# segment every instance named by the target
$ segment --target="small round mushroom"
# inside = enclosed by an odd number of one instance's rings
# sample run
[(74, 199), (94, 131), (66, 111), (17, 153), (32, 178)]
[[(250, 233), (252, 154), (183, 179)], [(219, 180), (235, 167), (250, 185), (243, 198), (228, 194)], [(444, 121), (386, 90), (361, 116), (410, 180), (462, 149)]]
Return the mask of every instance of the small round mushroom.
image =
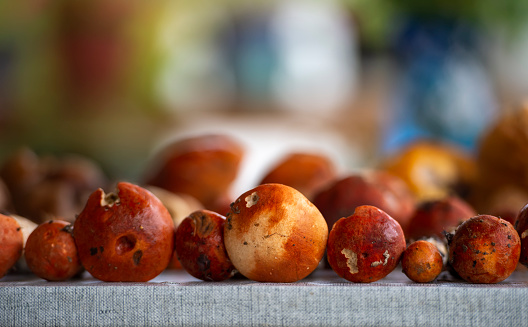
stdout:
[(175, 237), (175, 250), (179, 261), (184, 269), (194, 277), (206, 281), (222, 281), (230, 278), (237, 272), (227, 254), (224, 243), (224, 231), (225, 217), (209, 210), (199, 210), (192, 213), (186, 218), (181, 223), (176, 230)]
[(427, 283), (436, 279), (443, 269), (443, 260), (439, 251), (435, 245), (425, 240), (419, 240), (410, 244), (404, 252), (401, 261), (403, 273), (412, 281), (420, 283)]
[(0, 278), (2, 278), (15, 264), (22, 254), (23, 248), (23, 237), (20, 226), (16, 220), (12, 217), (0, 214)]
[(41, 224), (29, 235), (25, 249), (25, 259), (30, 270), (39, 277), (51, 281), (62, 281), (70, 279), (82, 271), (82, 266), (79, 259), (75, 242), (72, 233), (72, 224), (63, 220), (51, 220)]

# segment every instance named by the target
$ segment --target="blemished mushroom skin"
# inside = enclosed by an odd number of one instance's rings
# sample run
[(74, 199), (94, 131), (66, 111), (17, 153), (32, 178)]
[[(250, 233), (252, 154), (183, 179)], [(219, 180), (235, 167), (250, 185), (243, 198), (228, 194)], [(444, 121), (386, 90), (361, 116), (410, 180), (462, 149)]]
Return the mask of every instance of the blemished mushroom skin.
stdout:
[(449, 243), (449, 263), (458, 275), (469, 283), (483, 283), (488, 284), (501, 282), (510, 276), (516, 268), (519, 261), (521, 250), (521, 243), (519, 235), (512, 225), (507, 221), (491, 215), (478, 215), (463, 222), (456, 230)]
[(193, 212), (181, 222), (176, 230), (175, 237), (175, 250), (178, 260), (187, 272), (194, 277), (206, 281), (220, 281), (228, 279), (235, 275), (236, 271), (227, 254), (224, 244), (224, 231), (225, 217), (217, 213), (207, 210), (198, 210)]
[(79, 259), (75, 242), (72, 233), (72, 226), (69, 222), (62, 220), (50, 220), (39, 225), (29, 236), (26, 245), (24, 253), (27, 265), (32, 272), (39, 277), (51, 281), (61, 281), (70, 279), (82, 271), (82, 266)]
[(142, 187), (125, 182), (117, 183), (117, 192), (105, 194), (102, 189), (98, 189), (90, 195), (85, 207), (74, 223), (74, 236), (81, 262), (87, 271), (94, 277), (103, 281), (120, 281), (143, 282), (150, 280), (160, 274), (169, 265), (174, 247), (174, 226), (173, 221), (168, 211), (157, 197)]
[(327, 224), (319, 210), (301, 193), (292, 187), (280, 184), (263, 184), (244, 193), (233, 202), (224, 227), (224, 241), (228, 255), (236, 269), (243, 275), (252, 280), (262, 282), (293, 282), (303, 279), (315, 270), (323, 257), (328, 236)]
[(365, 205), (357, 207), (351, 216), (339, 219), (333, 226), (329, 234), (327, 253), (328, 262), (333, 270), (341, 277), (351, 282), (368, 283), (382, 279), (395, 269), (398, 264), (406, 246), (404, 233), (399, 223), (379, 208), (372, 206)]

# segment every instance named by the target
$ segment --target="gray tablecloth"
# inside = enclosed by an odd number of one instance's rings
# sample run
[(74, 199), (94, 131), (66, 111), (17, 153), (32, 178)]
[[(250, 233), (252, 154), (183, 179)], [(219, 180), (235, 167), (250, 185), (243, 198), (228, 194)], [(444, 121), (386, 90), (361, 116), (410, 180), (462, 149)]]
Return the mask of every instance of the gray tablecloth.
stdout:
[(147, 283), (106, 283), (98, 281), (86, 274), (82, 279), (65, 282), (47, 282), (30, 275), (10, 275), (0, 280), (0, 326), (238, 326), (242, 325), (253, 326), (528, 326), (528, 270), (518, 270), (504, 282), (493, 285), (473, 285), (454, 279), (445, 272), (436, 282), (429, 284), (417, 284), (410, 281), (399, 271), (395, 271), (381, 281), (369, 284), (357, 284), (348, 282), (340, 278), (331, 271), (320, 269), (304, 280), (290, 284), (258, 283), (243, 279), (235, 279), (223, 282), (201, 282), (180, 271), (168, 271)]

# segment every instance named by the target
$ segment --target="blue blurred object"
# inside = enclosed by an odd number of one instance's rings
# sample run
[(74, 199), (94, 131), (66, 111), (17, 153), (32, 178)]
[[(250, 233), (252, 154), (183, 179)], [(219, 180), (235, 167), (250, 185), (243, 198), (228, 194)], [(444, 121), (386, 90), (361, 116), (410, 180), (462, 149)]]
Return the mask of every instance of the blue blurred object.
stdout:
[(234, 77), (237, 95), (250, 110), (252, 104), (264, 104), (264, 109), (277, 108), (283, 110), (320, 112), (341, 109), (355, 95), (358, 70), (357, 45), (355, 25), (339, 3), (288, 0), (280, 2), (266, 10), (258, 11), (240, 11), (233, 14), (229, 25), (219, 32), (218, 41), (225, 64)]
[(393, 152), (416, 139), (426, 138), (454, 143), (470, 151), (474, 149), (482, 132), (495, 116), (497, 109), (496, 99), (490, 78), (486, 69), (481, 51), (480, 36), (479, 31), (466, 24), (448, 20), (426, 20), (408, 19), (395, 37), (394, 48), (402, 70), (397, 77), (395, 92), (392, 97), (390, 112), (392, 117), (388, 124), (383, 146), (384, 152)]
[(232, 24), (230, 29), (224, 30), (221, 40), (220, 45), (224, 52), (228, 66), (235, 76), (236, 85), (239, 94), (250, 99), (257, 99), (257, 101), (264, 101), (269, 98), (271, 75), (276, 66), (276, 51), (273, 39), (269, 32), (269, 17), (266, 13), (260, 12), (242, 12), (244, 13), (232, 16)]

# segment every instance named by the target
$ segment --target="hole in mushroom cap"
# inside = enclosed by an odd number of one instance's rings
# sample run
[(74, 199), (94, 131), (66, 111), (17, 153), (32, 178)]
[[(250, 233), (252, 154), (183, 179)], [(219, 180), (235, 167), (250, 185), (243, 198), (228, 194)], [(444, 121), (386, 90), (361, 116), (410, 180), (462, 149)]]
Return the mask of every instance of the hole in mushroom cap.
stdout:
[(142, 257), (143, 253), (141, 250), (137, 250), (133, 255), (133, 261), (136, 266), (138, 266)]
[(120, 199), (118, 195), (115, 193), (111, 193), (105, 194), (104, 191), (101, 200), (101, 206), (106, 206), (111, 207), (115, 204), (119, 204), (120, 203)]
[(116, 254), (121, 255), (122, 255), (134, 249), (134, 248), (136, 244), (136, 238), (132, 235), (124, 235), (126, 236), (121, 236), (116, 242), (115, 250)]
[(245, 198), (246, 203), (246, 207), (249, 208), (258, 202), (259, 198), (257, 192), (253, 192), (253, 193)]

